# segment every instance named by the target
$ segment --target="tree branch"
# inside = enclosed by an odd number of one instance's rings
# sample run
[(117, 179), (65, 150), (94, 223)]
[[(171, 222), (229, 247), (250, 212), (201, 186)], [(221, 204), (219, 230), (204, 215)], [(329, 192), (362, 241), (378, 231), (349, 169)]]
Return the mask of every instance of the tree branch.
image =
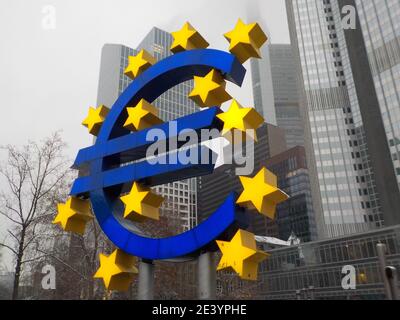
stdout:
[(0, 246), (8, 249), (14, 253), (15, 255), (19, 254), (15, 251), (17, 250), (15, 250), (11, 247), (3, 243), (0, 243)]
[(48, 253), (39, 249), (36, 250), (46, 256), (50, 257), (56, 260), (68, 268), (79, 276), (84, 280), (89, 282), (94, 280), (90, 279), (89, 279), (67, 263), (62, 260), (54, 255), (50, 253)]
[(27, 260), (22, 261), (21, 264), (21, 265), (33, 262), (41, 259), (46, 257), (46, 255), (42, 255), (44, 256), (41, 256)]
[(1, 215), (8, 219), (14, 223), (19, 225), (22, 226), (22, 223), (15, 220), (5, 213), (1, 211), (0, 210), (0, 215)]
[(9, 230), (7, 230), (9, 235), (11, 235), (17, 242), (18, 244), (20, 240), (15, 234), (14, 234)]

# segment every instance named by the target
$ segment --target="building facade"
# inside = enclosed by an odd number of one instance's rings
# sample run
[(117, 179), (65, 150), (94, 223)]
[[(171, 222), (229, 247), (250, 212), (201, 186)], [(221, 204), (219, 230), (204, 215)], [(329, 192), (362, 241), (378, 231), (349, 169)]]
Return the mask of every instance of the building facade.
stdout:
[[(397, 213), (400, 199), (398, 189), (388, 188), (382, 182), (383, 178), (389, 183), (395, 179), (394, 170), (388, 172), (393, 163), (384, 159), (390, 153), (379, 133), (383, 125), (382, 116), (376, 117), (374, 121), (369, 121), (371, 110), (367, 107), (368, 102), (362, 99), (363, 92), (358, 86), (366, 81), (358, 77), (359, 72), (366, 69), (355, 65), (356, 60), (352, 55), (351, 42), (342, 22), (342, 5), (336, 0), (287, 0), (289, 27), (300, 79), (300, 101), (305, 130), (306, 151), (311, 180), (311, 186), (319, 234), (323, 237), (333, 237), (360, 232), (393, 224), (392, 216)], [(375, 104), (371, 109), (377, 109)]]
[(277, 207), (276, 220), (278, 231), (278, 239), (288, 240), (293, 233), (304, 242), (308, 242), (317, 240), (317, 229), (315, 219), (315, 214), (313, 208), (309, 175), (306, 160), (305, 151), (303, 147), (295, 147), (271, 158), (266, 161), (266, 167), (278, 177), (278, 187), (291, 196), (289, 199)]
[[(308, 299), (325, 300), (329, 299), (340, 300), (374, 300), (385, 299), (383, 280), (380, 271), (376, 246), (379, 242), (385, 244), (387, 249), (387, 265), (394, 266), (399, 273), (400, 267), (400, 227), (397, 226), (339, 238), (301, 244), (297, 246), (267, 251), (272, 255), (260, 267), (260, 294), (258, 298), (270, 300), (289, 300)], [(344, 266), (353, 266), (356, 271), (356, 290), (345, 290), (342, 286), (342, 280), (346, 274), (342, 273)]]
[[(227, 196), (233, 192), (240, 194), (243, 190), (240, 180), (235, 171), (236, 164), (223, 166), (224, 167), (211, 175), (203, 176), (198, 179), (199, 183), (198, 205), (199, 219), (200, 221), (205, 219), (210, 215), (223, 203)], [(254, 147), (254, 155), (246, 155), (246, 158), (254, 160), (254, 175), (263, 167), (265, 167), (267, 159), (286, 150), (286, 142), (283, 130), (270, 124), (265, 124), (257, 130), (257, 135), (258, 141)], [(278, 236), (277, 227), (273, 222), (255, 212), (249, 211), (250, 230), (258, 235)]]
[[(136, 55), (140, 50), (144, 49), (154, 56), (158, 61), (172, 54), (169, 50), (173, 40), (171, 34), (154, 27), (135, 50), (126, 46), (114, 44), (107, 44), (103, 47), (102, 54), (97, 104), (102, 104), (111, 107), (120, 95), (130, 84), (132, 80), (123, 74), (128, 64), (128, 57)], [(183, 230), (188, 230), (197, 225), (197, 178), (176, 182), (161, 186), (156, 187), (155, 191), (166, 199), (161, 208), (162, 215), (170, 217), (178, 217), (182, 223)], [(189, 94), (193, 87), (193, 81), (188, 81), (173, 88), (161, 96), (153, 103), (159, 110), (159, 117), (164, 121), (170, 121), (192, 113), (198, 111), (196, 104), (188, 98)]]

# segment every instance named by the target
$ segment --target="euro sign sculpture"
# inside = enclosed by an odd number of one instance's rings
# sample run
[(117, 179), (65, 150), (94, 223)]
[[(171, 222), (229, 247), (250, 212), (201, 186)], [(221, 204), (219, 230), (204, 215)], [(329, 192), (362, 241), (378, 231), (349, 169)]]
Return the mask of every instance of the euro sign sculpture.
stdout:
[[(232, 99), (225, 89), (226, 80), (239, 86), (243, 83), (246, 71), (242, 63), (251, 57), (260, 57), (259, 48), (268, 40), (258, 24), (244, 24), (240, 19), (234, 30), (225, 36), (231, 44), (230, 53), (206, 48), (208, 44), (188, 22), (180, 31), (172, 33), (174, 40), (171, 50), (174, 54), (158, 62), (147, 52), (143, 50), (135, 57), (130, 57), (130, 62), (125, 72), (133, 81), (110, 109), (103, 106), (90, 110), (88, 118), (83, 123), (97, 138), (94, 145), (79, 151), (73, 167), (82, 173), (72, 185), (71, 197), (66, 204), (59, 204), (59, 213), (54, 222), (61, 225), (65, 230), (83, 234), (87, 223), (92, 217), (91, 210), (102, 230), (117, 249), (110, 257), (101, 256), (101, 266), (95, 277), (102, 278), (108, 290), (126, 290), (136, 270), (133, 257), (149, 260), (169, 260), (194, 255), (213, 246), (221, 249), (223, 256), (218, 269), (230, 268), (237, 272), (243, 279), (256, 280), (257, 266), (267, 255), (257, 250), (254, 235), (241, 229), (245, 208), (255, 208), (261, 213), (273, 217), (276, 205), (287, 199), (287, 195), (278, 189), (276, 178), (265, 169), (254, 178), (258, 186), (247, 197), (244, 192), (238, 205), (238, 197), (233, 191), (214, 213), (193, 229), (171, 237), (157, 239), (140, 234), (125, 218), (143, 219), (143, 211), (148, 210), (146, 217), (157, 220), (161, 198), (151, 192), (151, 187), (213, 173), (215, 165), (215, 155), (200, 142), (188, 148), (196, 149), (199, 159), (209, 158), (207, 162), (185, 163), (175, 161), (183, 151), (180, 144), (168, 144), (171, 139), (176, 139), (176, 133), (188, 130), (199, 132), (203, 129), (214, 129), (225, 133), (232, 130), (256, 129), (265, 121), (253, 108), (244, 109), (234, 100), (231, 110), (224, 113), (219, 107), (221, 103)], [(206, 109), (173, 121), (177, 130), (171, 130), (170, 123), (163, 123), (157, 118), (155, 109), (150, 103), (175, 86), (192, 79), (196, 82), (190, 98)], [(167, 153), (158, 155), (159, 164), (150, 163), (145, 153), (152, 143), (147, 138), (150, 131), (155, 129), (163, 131), (168, 146)], [(140, 197), (139, 208), (136, 204), (128, 208), (130, 201), (135, 201), (135, 197)], [(137, 119), (138, 111), (147, 118)], [(122, 213), (122, 202), (126, 204), (124, 217)], [(132, 194), (121, 198), (132, 187)]]

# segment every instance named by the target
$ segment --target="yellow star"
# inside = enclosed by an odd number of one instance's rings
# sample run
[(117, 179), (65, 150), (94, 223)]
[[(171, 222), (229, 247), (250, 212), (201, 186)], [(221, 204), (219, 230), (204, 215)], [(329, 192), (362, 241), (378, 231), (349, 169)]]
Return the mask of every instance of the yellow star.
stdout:
[(158, 109), (146, 101), (147, 100), (142, 99), (134, 108), (127, 107), (128, 117), (124, 125), (124, 127), (132, 131), (140, 131), (151, 127), (155, 125), (163, 123), (163, 121), (158, 118)]
[(110, 256), (106, 256), (100, 253), (100, 267), (94, 276), (94, 278), (103, 279), (106, 289), (112, 291), (119, 291), (126, 292), (129, 288), (133, 280), (134, 275), (138, 273), (137, 269), (134, 265), (136, 262), (136, 258), (127, 254), (121, 250), (117, 249)]
[(229, 268), (234, 270), (243, 280), (257, 280), (258, 264), (266, 259), (269, 255), (261, 251), (257, 250), (257, 248), (254, 234), (243, 230), (239, 230), (230, 242), (216, 241), (222, 253), (222, 257), (217, 268), (218, 272), (220, 270)]
[(249, 136), (253, 138), (257, 141), (256, 133), (248, 135), (247, 130), (257, 130), (264, 122), (263, 117), (253, 108), (244, 108), (234, 99), (229, 109), (227, 112), (217, 115), (218, 118), (224, 122), (224, 126), (221, 134), (227, 138), (232, 141), (235, 131), (243, 132), (243, 137), (245, 138)]
[(53, 224), (57, 224), (61, 226), (64, 231), (73, 232), (78, 234), (83, 235), (85, 231), (87, 222), (91, 221), (93, 218), (90, 208), (90, 203), (86, 200), (82, 200), (74, 197), (70, 197), (65, 204), (58, 204), (58, 215), (54, 218)]
[(257, 23), (248, 24), (244, 24), (240, 18), (234, 29), (224, 35), (226, 39), (230, 42), (230, 46), (229, 51), (237, 57), (241, 63), (243, 63), (252, 57), (257, 58), (261, 58), (260, 49), (264, 43), (269, 39)]
[(129, 62), (127, 67), (124, 72), (124, 74), (133, 80), (146, 70), (157, 62), (155, 58), (149, 53), (145, 50), (141, 50), (136, 56), (129, 56), (128, 59)]
[(149, 188), (142, 186), (135, 182), (129, 194), (120, 198), (125, 205), (124, 218), (136, 222), (143, 222), (147, 218), (155, 220), (159, 220), (159, 209), (164, 200), (164, 198), (152, 192)]
[(208, 48), (209, 44), (201, 35), (190, 23), (186, 22), (180, 31), (172, 32), (172, 34), (174, 41), (170, 49), (173, 53), (177, 53), (188, 50), (199, 49), (203, 49)]
[(82, 125), (88, 128), (90, 134), (97, 136), (99, 133), (102, 125), (110, 110), (110, 109), (103, 105), (101, 105), (97, 108), (90, 107), (89, 110), (88, 116), (86, 118), (82, 123)]
[(274, 220), (277, 205), (287, 200), (289, 196), (278, 188), (277, 187), (277, 177), (265, 168), (262, 168), (254, 178), (240, 177), (244, 190), (237, 201), (237, 204), (246, 206), (251, 209), (255, 209), (260, 213)]
[(216, 70), (214, 69), (204, 77), (194, 77), (194, 83), (195, 83), (193, 91), (190, 93), (189, 98), (196, 102), (200, 107), (208, 107), (219, 106), (223, 103), (231, 99), (231, 96), (225, 91), (226, 83), (222, 75)]

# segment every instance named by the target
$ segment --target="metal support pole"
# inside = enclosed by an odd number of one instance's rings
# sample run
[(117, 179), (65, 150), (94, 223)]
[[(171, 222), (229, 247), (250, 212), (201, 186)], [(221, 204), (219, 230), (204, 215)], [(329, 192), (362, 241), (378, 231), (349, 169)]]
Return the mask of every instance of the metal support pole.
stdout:
[(216, 267), (214, 259), (214, 253), (207, 252), (201, 254), (198, 259), (198, 296), (199, 300), (216, 300)]
[(394, 300), (399, 300), (400, 296), (399, 297), (398, 280), (397, 270), (396, 268), (392, 266), (387, 266), (389, 267), (386, 267), (385, 273), (388, 280), (391, 293), (393, 301)]
[(305, 291), (308, 291), (304, 288), (303, 287), (300, 291), (301, 300), (307, 300), (307, 292)]
[(151, 261), (147, 261), (141, 260), (139, 263), (139, 268), (138, 291), (138, 300), (153, 300), (154, 298), (154, 265)]
[(381, 275), (382, 280), (383, 280), (385, 291), (385, 293), (387, 300), (393, 300), (392, 294), (389, 281), (386, 275), (386, 265), (387, 267), (386, 260), (386, 245), (384, 244), (378, 243), (377, 246), (378, 259), (379, 263), (379, 267)]
[(314, 300), (315, 298), (314, 293), (315, 289), (314, 286), (309, 286), (309, 300)]

